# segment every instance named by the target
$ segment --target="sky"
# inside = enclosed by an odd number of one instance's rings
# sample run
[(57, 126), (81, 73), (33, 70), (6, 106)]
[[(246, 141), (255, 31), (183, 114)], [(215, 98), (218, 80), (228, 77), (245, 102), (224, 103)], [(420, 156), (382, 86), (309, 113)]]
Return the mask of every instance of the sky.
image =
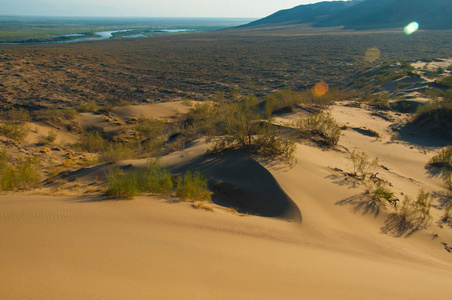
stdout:
[(21, 15), (44, 16), (57, 16), (120, 17), (189, 17), (260, 18), (264, 17), (282, 9), (286, 9), (294, 7), (298, 5), (319, 2), (319, 0), (0, 0), (0, 15)]

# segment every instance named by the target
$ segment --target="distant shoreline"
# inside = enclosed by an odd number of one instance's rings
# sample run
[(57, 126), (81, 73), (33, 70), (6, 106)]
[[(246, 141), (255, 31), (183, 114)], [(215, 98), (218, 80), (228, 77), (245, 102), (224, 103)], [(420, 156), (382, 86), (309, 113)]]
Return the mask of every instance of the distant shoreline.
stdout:
[[(252, 19), (232, 18), (137, 18), (117, 17), (119, 18), (103, 17), (54, 17), (0, 16), (0, 44), (6, 45), (13, 44), (64, 43), (107, 39), (104, 37), (99, 37), (99, 32), (107, 32), (118, 33), (108, 38), (124, 37), (120, 32), (131, 31), (129, 38), (135, 38), (148, 36), (158, 34), (177, 34), (195, 32), (206, 32), (235, 27), (252, 21)], [(84, 35), (81, 39), (79, 35)]]

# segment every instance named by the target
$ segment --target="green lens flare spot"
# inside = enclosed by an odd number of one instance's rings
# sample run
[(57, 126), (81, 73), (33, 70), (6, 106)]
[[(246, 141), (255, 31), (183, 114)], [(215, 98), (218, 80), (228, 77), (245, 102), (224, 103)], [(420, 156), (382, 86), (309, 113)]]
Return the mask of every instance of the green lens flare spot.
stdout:
[(409, 24), (404, 28), (404, 31), (406, 35), (410, 35), (417, 31), (419, 28), (419, 23), (415, 22), (413, 22)]

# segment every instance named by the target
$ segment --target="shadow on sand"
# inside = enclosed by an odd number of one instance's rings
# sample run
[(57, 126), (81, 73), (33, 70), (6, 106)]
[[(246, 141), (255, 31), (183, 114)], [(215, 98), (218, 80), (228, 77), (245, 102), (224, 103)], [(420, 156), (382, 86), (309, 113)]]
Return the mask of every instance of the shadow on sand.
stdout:
[(238, 212), (268, 217), (274, 217), (286, 219), (301, 223), (302, 218), (300, 210), (288, 195), (284, 191), (269, 171), (244, 152), (228, 150), (217, 154), (203, 155), (195, 158), (189, 162), (167, 166), (172, 173), (180, 173), (190, 170), (197, 170), (208, 178), (209, 188), (214, 192), (212, 200), (215, 204), (227, 207), (234, 207)]
[(381, 228), (381, 232), (398, 238), (407, 238), (411, 236), (415, 233), (428, 227), (430, 219), (421, 217), (408, 218), (400, 214), (394, 213), (389, 215), (387, 220), (385, 222), (385, 226)]
[(351, 206), (354, 213), (360, 213), (363, 215), (372, 215), (376, 218), (380, 212), (380, 203), (373, 200), (367, 195), (363, 194), (359, 195), (353, 196), (337, 202), (336, 205), (345, 206)]

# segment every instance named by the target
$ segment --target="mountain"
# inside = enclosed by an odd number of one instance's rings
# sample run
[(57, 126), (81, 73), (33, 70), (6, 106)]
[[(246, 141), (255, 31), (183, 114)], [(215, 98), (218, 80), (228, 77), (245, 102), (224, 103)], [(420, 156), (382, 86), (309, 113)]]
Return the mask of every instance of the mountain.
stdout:
[(347, 29), (354, 29), (361, 30), (395, 28), (402, 27), (411, 22), (415, 21), (419, 23), (422, 29), (452, 29), (452, 0), (355, 0), (353, 1), (343, 1), (321, 2), (313, 4), (302, 5), (289, 9), (279, 11), (267, 17), (242, 26), (247, 27), (303, 24), (309, 24), (313, 27), (334, 27), (341, 26)]
[(267, 17), (255, 21), (240, 27), (249, 27), (262, 25), (277, 24), (282, 25), (287, 24), (298, 24), (318, 22), (324, 18), (343, 11), (352, 5), (353, 1), (343, 2), (345, 1), (332, 1), (330, 2), (321, 2), (313, 4), (301, 5), (295, 7), (291, 9), (281, 10)]

